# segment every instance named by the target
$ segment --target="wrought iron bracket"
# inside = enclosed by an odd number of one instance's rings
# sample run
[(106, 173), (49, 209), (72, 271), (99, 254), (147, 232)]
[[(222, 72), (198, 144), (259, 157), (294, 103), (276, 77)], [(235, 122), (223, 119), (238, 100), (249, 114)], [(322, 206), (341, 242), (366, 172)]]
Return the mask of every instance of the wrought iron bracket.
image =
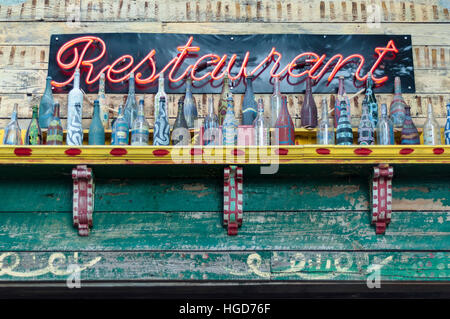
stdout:
[(238, 229), (242, 224), (243, 214), (243, 169), (244, 168), (233, 165), (224, 168), (224, 211), (223, 222), (224, 226), (227, 226), (228, 235), (237, 235)]
[(387, 226), (391, 222), (392, 204), (392, 188), (393, 168), (386, 164), (380, 164), (374, 168), (373, 180), (371, 189), (372, 203), (372, 224), (374, 224), (376, 228), (376, 234), (384, 234)]
[(94, 194), (94, 185), (92, 169), (87, 167), (86, 165), (79, 165), (72, 170), (73, 188), (73, 225), (78, 228), (78, 232), (80, 236), (89, 236), (89, 228), (93, 226), (93, 222)]

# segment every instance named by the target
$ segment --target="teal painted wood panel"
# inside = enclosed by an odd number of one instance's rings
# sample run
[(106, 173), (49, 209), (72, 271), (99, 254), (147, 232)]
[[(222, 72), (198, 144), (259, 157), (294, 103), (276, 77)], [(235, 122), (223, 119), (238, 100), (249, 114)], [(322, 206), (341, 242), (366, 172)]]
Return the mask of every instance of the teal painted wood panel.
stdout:
[(243, 225), (236, 236), (228, 236), (222, 225), (221, 213), (194, 212), (178, 213), (94, 213), (94, 227), (88, 237), (80, 237), (72, 226), (72, 213), (0, 213), (0, 251), (51, 251), (78, 250), (82, 251), (97, 250), (275, 250), (355, 250), (359, 251), (378, 250), (450, 250), (450, 212), (394, 212), (385, 235), (376, 235), (368, 212), (364, 211), (318, 212), (264, 212), (244, 213)]
[(211, 280), (282, 281), (286, 280), (329, 281), (346, 280), (365, 281), (379, 274), (382, 286), (384, 281), (443, 281), (450, 280), (450, 252), (361, 252), (343, 251), (339, 252), (277, 251), (215, 252), (168, 252), (142, 251), (104, 252), (100, 251), (78, 252), (57, 251), (55, 252), (8, 252), (0, 253), (0, 282), (19, 281), (35, 282), (40, 281), (63, 281), (74, 278), (79, 274), (80, 284), (92, 281), (113, 281), (117, 283), (121, 281), (198, 281)]

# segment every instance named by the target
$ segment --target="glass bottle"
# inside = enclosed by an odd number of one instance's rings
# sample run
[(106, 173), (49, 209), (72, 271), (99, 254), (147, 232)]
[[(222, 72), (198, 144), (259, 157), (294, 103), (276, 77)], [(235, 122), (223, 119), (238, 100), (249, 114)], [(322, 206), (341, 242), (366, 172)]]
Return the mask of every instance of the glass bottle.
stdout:
[(52, 84), (51, 86), (52, 77), (48, 76), (46, 80), (46, 85), (44, 93), (40, 101), (39, 108), (39, 124), (42, 129), (47, 128), (51, 120), (52, 116), (54, 100), (52, 93)]
[[(158, 91), (155, 95), (154, 100), (154, 119), (156, 120), (158, 116), (160, 99), (162, 97), (164, 97), (166, 101), (168, 101), (168, 97), (165, 91), (164, 83), (165, 85), (164, 73), (161, 73), (158, 79)], [(166, 107), (166, 114), (168, 114), (167, 104)]]
[(224, 119), (222, 130), (223, 145), (237, 145), (237, 132), (238, 122), (235, 116), (233, 95), (229, 91), (227, 98), (227, 112)]
[(91, 145), (105, 145), (105, 132), (102, 121), (100, 115), (100, 107), (99, 100), (95, 100), (94, 103), (93, 114), (91, 122), (89, 129), (88, 138), (88, 144)]
[(184, 111), (184, 95), (178, 99), (178, 108), (177, 117), (175, 121), (171, 135), (172, 145), (176, 145), (180, 146), (185, 145), (189, 145), (191, 137), (189, 129), (185, 118)]
[(404, 100), (402, 96), (401, 84), (400, 77), (395, 77), (394, 88), (395, 92), (394, 97), (391, 103), (390, 108), (390, 117), (393, 123), (395, 129), (396, 128), (402, 128), (403, 124), (405, 120), (405, 109), (407, 105)]
[(100, 77), (99, 84), (98, 100), (99, 104), (100, 114), (100, 118), (104, 129), (108, 129), (109, 127), (109, 113), (108, 106), (106, 102), (105, 87), (105, 75), (103, 72)]
[(170, 144), (170, 128), (167, 114), (166, 113), (166, 105), (165, 107), (166, 102), (165, 97), (160, 97), (158, 116), (155, 122), (154, 129), (153, 141), (153, 145), (158, 146), (166, 146)]
[(53, 115), (47, 130), (47, 137), (46, 144), (49, 145), (62, 145), (63, 143), (63, 130), (60, 118), (60, 105), (59, 103), (55, 103), (53, 109)]
[(74, 81), (74, 85), (72, 89), (68, 95), (68, 106), (67, 129), (67, 145), (81, 145), (83, 141), (82, 120), (83, 94), (80, 88), (80, 72), (78, 67), (75, 72)]
[(301, 109), (301, 126), (308, 128), (313, 128), (317, 127), (317, 109), (312, 93), (311, 82), (311, 78), (307, 76), (306, 82), (306, 86), (305, 97), (304, 102)]
[(134, 72), (131, 72), (129, 76), (129, 89), (126, 102), (124, 108), (124, 114), (127, 121), (130, 129), (137, 115), (137, 106), (135, 92), (135, 81)]
[(218, 110), (218, 117), (219, 125), (223, 125), (223, 122), (226, 114), (227, 108), (227, 101), (228, 93), (230, 93), (230, 89), (229, 80), (227, 76), (226, 75), (223, 79), (223, 85), (222, 90), (219, 101)]
[(434, 116), (433, 112), (433, 108), (431, 103), (429, 103), (428, 106), (428, 112), (427, 118), (424, 124), (423, 131), (423, 135), (424, 145), (438, 145), (442, 144), (441, 141), (441, 136), (440, 127)]
[(280, 89), (280, 81), (278, 77), (274, 77), (274, 88), (273, 93), (271, 97), (271, 118), (270, 127), (275, 127), (275, 124), (278, 118), (282, 105), (282, 97)]
[(383, 103), (382, 105), (381, 103), (381, 116), (378, 122), (376, 130), (377, 142), (378, 145), (394, 145), (394, 135), (393, 124), (387, 114), (387, 105)]
[(191, 78), (188, 78), (186, 82), (186, 90), (184, 104), (184, 113), (187, 124), (190, 129), (194, 128), (195, 122), (197, 119), (198, 114), (195, 99), (192, 94), (192, 82)]
[(25, 144), (28, 145), (38, 145), (43, 144), (42, 137), (42, 133), (39, 125), (38, 118), (38, 106), (34, 105), (32, 109), (32, 118), (27, 129), (25, 139)]
[(258, 104), (257, 108), (258, 112), (253, 124), (254, 129), (255, 145), (259, 146), (263, 146), (270, 145), (270, 141), (269, 134), (270, 131), (266, 123), (264, 116), (264, 106), (262, 98), (258, 99)]
[(352, 127), (347, 113), (347, 109), (345, 100), (342, 100), (341, 102), (339, 119), (336, 131), (336, 137), (337, 145), (352, 145), (353, 143), (353, 136)]
[(203, 123), (204, 130), (203, 139), (204, 145), (221, 145), (221, 141), (218, 140), (219, 136), (219, 126), (218, 117), (214, 111), (214, 102), (213, 97), (208, 97), (208, 113), (204, 120), (204, 125)]
[(318, 125), (317, 136), (317, 144), (322, 145), (334, 145), (335, 143), (335, 138), (334, 125), (331, 124), (328, 115), (328, 107), (327, 98), (323, 96), (321, 104), (322, 108), (321, 118)]
[(18, 110), (18, 105), (19, 104), (15, 103), (13, 109), (13, 111), (11, 116), (11, 120), (6, 127), (4, 131), (4, 133), (3, 144), (8, 145), (21, 145), (23, 144), (22, 140), (21, 131), (17, 118)]
[(350, 123), (351, 123), (351, 110), (350, 101), (346, 93), (345, 88), (345, 83), (344, 76), (339, 76), (339, 81), (338, 92), (337, 97), (335, 103), (335, 126), (336, 128), (339, 121), (340, 113), (342, 112), (342, 108), (346, 108), (347, 117)]
[(277, 120), (275, 124), (275, 145), (295, 145), (295, 130), (293, 122), (288, 110), (287, 105), (287, 100), (286, 96), (282, 96), (282, 106)]
[(444, 135), (445, 143), (446, 145), (450, 145), (450, 102), (446, 104), (447, 112), (447, 118), (444, 130)]
[(359, 125), (358, 130), (358, 144), (361, 145), (373, 145), (374, 143), (374, 127), (369, 113), (369, 109), (368, 104), (364, 103), (363, 105), (362, 103), (362, 114)]
[(125, 116), (124, 112), (124, 108), (121, 104), (121, 106), (119, 106), (119, 113), (117, 119), (114, 121), (112, 129), (112, 137), (111, 144), (114, 145), (128, 145), (129, 139), (129, 129), (128, 122)]
[(254, 96), (253, 89), (253, 78), (254, 77), (250, 76), (246, 78), (246, 83), (247, 83), (245, 92), (243, 100), (242, 111), (242, 125), (253, 125), (253, 123), (256, 117), (257, 113), (257, 103)]
[(377, 128), (376, 127), (378, 123), (378, 106), (376, 98), (373, 89), (373, 84), (372, 75), (369, 71), (368, 76), (368, 77), (366, 81), (366, 90), (364, 99), (362, 103), (363, 109), (366, 104), (368, 108), (368, 113), (373, 125), (373, 128)]
[(144, 99), (140, 99), (138, 106), (138, 111), (137, 116), (133, 123), (131, 130), (131, 145), (136, 145), (143, 146), (148, 145), (149, 141), (149, 126), (148, 122), (145, 117), (144, 108)]
[(417, 129), (412, 120), (410, 112), (410, 106), (406, 105), (405, 108), (405, 118), (402, 129), (401, 134), (401, 144), (404, 145), (416, 145), (420, 144), (420, 137)]

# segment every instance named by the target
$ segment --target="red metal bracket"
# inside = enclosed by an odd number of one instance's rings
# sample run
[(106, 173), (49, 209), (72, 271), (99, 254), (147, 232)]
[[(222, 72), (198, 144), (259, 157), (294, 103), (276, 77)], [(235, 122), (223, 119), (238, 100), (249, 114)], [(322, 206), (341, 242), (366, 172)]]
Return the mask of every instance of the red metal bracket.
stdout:
[(242, 225), (243, 213), (243, 168), (233, 165), (224, 168), (224, 210), (223, 223), (228, 229), (228, 235), (237, 235), (238, 227)]
[(393, 168), (386, 164), (381, 164), (374, 168), (373, 182), (371, 191), (372, 195), (372, 224), (375, 224), (376, 228), (376, 234), (384, 234), (386, 227), (390, 222), (392, 209), (392, 188)]
[(79, 165), (72, 170), (73, 186), (73, 225), (78, 228), (78, 232), (80, 236), (89, 236), (89, 228), (93, 226), (92, 214), (93, 216), (94, 196), (94, 187), (92, 170), (85, 165)]

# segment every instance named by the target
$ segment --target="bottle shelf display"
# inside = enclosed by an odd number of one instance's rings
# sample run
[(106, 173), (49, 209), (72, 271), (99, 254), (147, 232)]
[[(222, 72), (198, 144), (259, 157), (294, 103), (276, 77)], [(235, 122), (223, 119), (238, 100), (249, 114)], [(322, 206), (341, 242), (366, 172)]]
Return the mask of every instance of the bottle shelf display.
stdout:
[[(305, 100), (300, 109), (302, 128), (295, 128), (287, 107), (287, 98), (281, 94), (278, 79), (274, 80), (274, 87), (268, 114), (264, 114), (263, 100), (255, 100), (251, 77), (247, 79), (242, 111), (242, 123), (235, 112), (232, 81), (225, 80), (216, 106), (212, 97), (208, 99), (208, 115), (203, 119), (198, 118), (196, 102), (192, 94), (192, 79), (186, 79), (185, 94), (179, 99), (177, 117), (172, 128), (168, 123), (168, 96), (164, 89), (164, 76), (159, 79), (158, 92), (155, 96), (155, 126), (151, 129), (144, 115), (144, 99), (137, 101), (135, 90), (134, 74), (129, 74), (129, 92), (115, 119), (109, 119), (110, 106), (106, 105), (104, 85), (100, 85), (98, 96), (94, 103), (93, 114), (88, 131), (81, 128), (81, 117), (83, 105), (83, 92), (79, 89), (80, 71), (76, 69), (73, 88), (67, 96), (68, 122), (66, 130), (62, 131), (59, 115), (61, 106), (54, 102), (49, 85), (50, 77), (40, 104), (45, 110), (41, 111), (37, 105), (33, 106), (33, 117), (27, 130), (19, 130), (16, 105), (7, 128), (0, 130), (0, 137), (4, 144), (0, 149), (0, 162), (26, 162), (47, 163), (51, 161), (65, 163), (122, 163), (135, 155), (140, 159), (135, 163), (177, 163), (177, 158), (173, 158), (173, 149), (182, 147), (190, 151), (181, 156), (182, 162), (200, 154), (200, 163), (209, 163), (208, 156), (218, 157), (216, 163), (264, 163), (268, 160), (254, 155), (265, 149), (267, 155), (278, 155), (280, 163), (353, 163), (361, 163), (450, 162), (449, 130), (450, 112), (445, 127), (440, 127), (434, 117), (431, 103), (428, 107), (428, 117), (423, 128), (416, 128), (410, 114), (410, 108), (401, 97), (400, 79), (395, 77), (395, 95), (388, 112), (385, 102), (379, 108), (373, 92), (373, 83), (369, 77), (366, 86), (359, 125), (352, 127), (350, 117), (352, 107), (342, 78), (340, 78), (334, 108), (328, 108), (328, 99), (322, 99), (320, 119), (314, 98), (311, 78), (306, 80)], [(226, 156), (228, 148), (232, 150), (233, 155), (240, 158), (231, 159)], [(223, 150), (223, 157), (217, 156), (219, 148)]]

